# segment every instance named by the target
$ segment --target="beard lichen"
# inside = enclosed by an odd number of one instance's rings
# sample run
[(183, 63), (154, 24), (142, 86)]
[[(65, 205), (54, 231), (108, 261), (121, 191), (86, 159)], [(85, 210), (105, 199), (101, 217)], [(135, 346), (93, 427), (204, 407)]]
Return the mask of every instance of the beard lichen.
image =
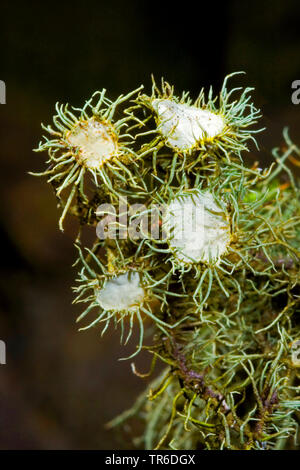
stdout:
[(141, 87), (125, 96), (120, 95), (114, 103), (107, 98), (105, 88), (100, 92), (95, 92), (81, 109), (73, 107), (71, 111), (68, 105), (55, 104), (57, 113), (53, 118), (54, 128), (49, 125), (42, 127), (51, 137), (44, 136), (44, 142), (40, 142), (37, 152), (47, 151), (49, 156), (48, 169), (40, 174), (33, 174), (48, 177), (48, 182), (52, 184), (60, 205), (63, 209), (59, 222), (59, 226), (62, 231), (65, 217), (68, 212), (76, 213), (76, 205), (73, 201), (78, 200), (88, 208), (90, 201), (87, 194), (91, 191), (94, 196), (97, 188), (101, 186), (102, 192), (114, 197), (119, 197), (118, 190), (130, 179), (132, 186), (136, 185), (135, 176), (131, 173), (129, 168), (137, 157), (133, 149), (134, 143), (134, 138), (129, 132), (129, 123), (132, 119), (130, 115), (126, 115), (126, 109), (123, 117), (115, 121), (114, 117), (117, 106), (123, 104), (141, 89)]
[[(136, 349), (131, 358), (144, 349), (153, 357), (149, 374), (141, 374), (132, 362), (132, 371), (141, 378), (152, 374), (159, 359), (167, 368), (154, 379), (132, 407), (110, 423), (110, 427), (121, 425), (133, 415), (143, 422), (145, 432), (133, 442), (148, 449), (296, 449), (299, 445), (300, 379), (299, 356), (300, 347), (299, 316), (300, 294), (300, 198), (299, 183), (292, 168), (300, 166), (300, 149), (283, 129), (284, 142), (272, 152), (274, 162), (264, 170), (244, 160), (244, 153), (259, 131), (252, 128), (260, 116), (250, 97), (251, 88), (228, 88), (228, 80), (234, 73), (225, 78), (219, 94), (214, 96), (211, 88), (206, 96), (203, 89), (195, 101), (186, 93), (176, 97), (173, 87), (163, 80), (159, 89), (153, 80), (152, 94), (146, 95), (137, 90), (112, 102), (105, 97), (105, 91), (99, 92), (80, 110), (57, 106), (57, 114), (54, 118), (55, 129), (44, 127), (51, 137), (38, 148), (49, 152), (49, 168), (44, 173), (54, 188), (63, 210), (59, 224), (61, 228), (67, 212), (77, 217), (80, 225), (88, 224), (96, 230), (103, 221), (103, 214), (108, 214), (106, 221), (110, 236), (99, 239), (88, 249), (81, 236), (76, 239), (79, 255), (75, 265), (79, 267), (74, 302), (86, 305), (77, 322), (89, 322), (79, 329), (102, 328), (102, 334), (113, 325), (120, 328), (122, 345), (129, 341), (135, 328), (139, 331)], [(126, 200), (128, 216), (125, 224), (116, 214), (120, 197)], [(116, 106), (125, 102), (126, 106), (118, 121), (113, 119)], [(87, 189), (91, 183), (94, 197), (88, 197)]]
[[(134, 101), (136, 105), (129, 109), (135, 114), (142, 110), (146, 117), (140, 119), (139, 128), (147, 129), (137, 135), (141, 137), (155, 135), (154, 139), (144, 144), (141, 149), (142, 156), (158, 151), (165, 145), (183, 157), (192, 156), (194, 160), (202, 159), (208, 154), (228, 161), (231, 159), (241, 159), (241, 152), (248, 150), (247, 142), (250, 140), (256, 144), (255, 134), (262, 130), (248, 129), (256, 123), (260, 116), (260, 112), (251, 102), (250, 92), (254, 89), (248, 87), (244, 89), (238, 87), (228, 91), (227, 86), (228, 79), (237, 74), (233, 73), (225, 77), (219, 96), (213, 97), (213, 91), (211, 87), (206, 99), (204, 88), (194, 101), (186, 91), (180, 96), (175, 95), (174, 87), (162, 79), (161, 84), (161, 91), (157, 86), (154, 79), (151, 96), (140, 93)], [(155, 129), (148, 128), (149, 121), (153, 117), (156, 124)]]

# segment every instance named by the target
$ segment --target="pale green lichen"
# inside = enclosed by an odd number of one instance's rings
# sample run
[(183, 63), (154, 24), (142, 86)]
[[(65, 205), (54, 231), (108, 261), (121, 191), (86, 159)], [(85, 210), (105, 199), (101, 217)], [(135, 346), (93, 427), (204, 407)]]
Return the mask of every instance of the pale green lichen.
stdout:
[[(125, 96), (121, 95), (114, 103), (105, 96), (105, 88), (100, 92), (95, 92), (81, 109), (73, 107), (71, 111), (69, 106), (56, 104), (57, 113), (53, 118), (54, 128), (49, 125), (41, 127), (51, 136), (44, 136), (44, 142), (40, 142), (37, 152), (47, 151), (49, 156), (48, 169), (38, 175), (48, 176), (48, 182), (52, 184), (63, 208), (62, 214), (59, 221), (59, 227), (63, 231), (63, 224), (66, 214), (75, 206), (74, 201), (76, 196), (89, 204), (87, 193), (102, 185), (104, 191), (118, 196), (118, 189), (130, 175), (132, 183), (134, 179), (127, 167), (135, 158), (133, 149), (131, 147), (134, 139), (128, 132), (128, 124), (131, 120), (130, 115), (125, 115), (122, 119), (114, 120), (114, 115), (117, 107), (127, 101), (142, 88), (141, 87)], [(63, 196), (67, 189), (67, 196)], [(92, 182), (87, 176), (91, 176)]]
[[(56, 128), (45, 127), (51, 137), (38, 148), (48, 151), (50, 168), (44, 173), (54, 188), (63, 209), (60, 226), (68, 212), (78, 218), (80, 227), (87, 225), (96, 227), (104, 213), (96, 208), (101, 204), (113, 206), (107, 216), (108, 233), (124, 232), (123, 222), (113, 217), (119, 204), (118, 196), (127, 197), (128, 206), (137, 203), (144, 205), (138, 210), (151, 221), (140, 227), (141, 236), (97, 239), (91, 248), (85, 248), (80, 230), (76, 241), (79, 255), (76, 264), (79, 268), (74, 302), (86, 305), (77, 321), (84, 325), (81, 330), (102, 327), (102, 335), (111, 325), (120, 327), (122, 344), (128, 342), (136, 326), (139, 332), (137, 346), (130, 358), (145, 348), (152, 356), (151, 375), (158, 359), (167, 367), (138, 399), (133, 408), (111, 422), (110, 426), (120, 425), (134, 415), (144, 423), (144, 432), (134, 443), (149, 449), (266, 449), (295, 448), (299, 447), (300, 380), (299, 356), (300, 270), (300, 198), (299, 183), (292, 170), (293, 165), (300, 166), (300, 150), (284, 129), (284, 144), (273, 151), (274, 163), (262, 171), (255, 162), (251, 167), (244, 162), (243, 153), (258, 131), (250, 128), (260, 116), (250, 99), (251, 88), (228, 90), (228, 79), (232, 74), (226, 78), (218, 96), (214, 97), (211, 88), (206, 98), (203, 90), (194, 102), (186, 92), (176, 97), (173, 87), (163, 80), (160, 90), (153, 82), (152, 95), (140, 94), (134, 99), (134, 92), (114, 102), (107, 100), (104, 91), (95, 95), (99, 98), (95, 105), (88, 101), (77, 116), (66, 107), (58, 107), (54, 122)], [(117, 122), (113, 118), (116, 105), (132, 97)], [(88, 193), (90, 187), (83, 177), (86, 173), (92, 176), (92, 198)], [(138, 222), (139, 216), (129, 210), (128, 221)], [(157, 218), (151, 218), (158, 206), (164, 208)], [(132, 370), (138, 376), (147, 377), (136, 369), (132, 363)], [(144, 328), (148, 331), (147, 347), (144, 340)], [(126, 133), (120, 132), (127, 124)]]

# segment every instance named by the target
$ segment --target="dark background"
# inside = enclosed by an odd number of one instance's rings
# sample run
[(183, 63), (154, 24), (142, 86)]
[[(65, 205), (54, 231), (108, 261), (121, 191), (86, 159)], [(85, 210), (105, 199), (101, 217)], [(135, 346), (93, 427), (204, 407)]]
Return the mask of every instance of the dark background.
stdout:
[[(175, 2), (121, 1), (88, 1), (67, 3), (0, 2), (0, 79), (7, 83), (7, 105), (0, 105), (0, 153), (1, 161), (0, 184), (0, 338), (7, 344), (7, 365), (0, 365), (0, 449), (110, 449), (131, 448), (131, 443), (104, 429), (104, 424), (118, 413), (131, 405), (145, 384), (131, 373), (130, 363), (117, 360), (133, 350), (134, 342), (124, 351), (120, 349), (118, 332), (107, 333), (101, 340), (98, 329), (78, 333), (74, 320), (81, 309), (71, 305), (75, 271), (71, 266), (75, 258), (72, 221), (68, 221), (64, 235), (57, 228), (58, 213), (54, 196), (44, 179), (29, 176), (26, 172), (43, 170), (46, 155), (34, 154), (31, 149), (37, 147), (42, 134), (39, 122), (50, 123), (56, 101), (67, 102), (79, 107), (95, 91), (105, 87), (112, 98), (143, 83), (150, 92), (152, 72), (158, 79), (162, 76), (175, 85), (177, 91), (189, 90), (194, 98), (202, 86), (213, 85), (217, 93), (225, 74), (242, 69), (248, 74), (232, 81), (234, 85), (255, 86), (254, 103), (263, 110), (262, 124), (268, 128), (259, 138), (261, 150), (260, 159), (266, 164), (270, 159), (270, 149), (282, 143), (281, 130), (287, 125), (294, 140), (300, 144), (300, 106), (291, 104), (291, 82), (300, 78), (300, 61), (299, 2), (290, 0), (280, 1)], [(149, 358), (146, 354), (136, 361), (144, 372), (148, 366)], [(258, 158), (255, 152), (248, 156), (250, 162)]]

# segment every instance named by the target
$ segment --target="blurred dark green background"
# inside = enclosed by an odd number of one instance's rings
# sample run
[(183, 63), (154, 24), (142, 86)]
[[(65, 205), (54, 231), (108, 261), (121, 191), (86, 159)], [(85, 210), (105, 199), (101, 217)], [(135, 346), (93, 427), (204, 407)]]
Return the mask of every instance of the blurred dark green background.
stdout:
[[(195, 98), (201, 87), (212, 84), (217, 92), (224, 76), (232, 71), (243, 70), (248, 74), (232, 81), (234, 85), (255, 86), (254, 101), (263, 110), (262, 124), (268, 128), (260, 137), (261, 159), (265, 163), (269, 160), (270, 149), (282, 142), (281, 129), (287, 125), (294, 140), (300, 144), (300, 107), (291, 103), (291, 82), (300, 78), (300, 61), (299, 2), (295, 0), (275, 1), (176, 2), (108, 1), (88, 1), (67, 3), (0, 2), (0, 42), (1, 46), (0, 79), (5, 81), (7, 89), (7, 105), (0, 105), (0, 201), (1, 272), (0, 277), (0, 338), (7, 343), (7, 365), (0, 365), (0, 449), (91, 449), (131, 448), (130, 440), (122, 440), (112, 432), (104, 429), (104, 424), (118, 413), (129, 406), (145, 385), (142, 380), (132, 375), (129, 363), (116, 360), (132, 351), (133, 343), (124, 351), (120, 349), (118, 333), (107, 333), (101, 341), (98, 330), (78, 333), (74, 320), (80, 309), (71, 305), (75, 252), (72, 243), (74, 228), (70, 220), (63, 235), (57, 228), (58, 216), (55, 199), (45, 180), (29, 176), (26, 172), (43, 170), (45, 155), (32, 153), (41, 136), (40, 122), (49, 123), (57, 100), (79, 106), (97, 89), (107, 88), (112, 98), (143, 83), (150, 90), (152, 72), (158, 79), (162, 76), (176, 85), (176, 91), (189, 90)], [(149, 359), (146, 354), (135, 361), (144, 371), (148, 365)], [(256, 152), (249, 156), (250, 162), (258, 158)]]

